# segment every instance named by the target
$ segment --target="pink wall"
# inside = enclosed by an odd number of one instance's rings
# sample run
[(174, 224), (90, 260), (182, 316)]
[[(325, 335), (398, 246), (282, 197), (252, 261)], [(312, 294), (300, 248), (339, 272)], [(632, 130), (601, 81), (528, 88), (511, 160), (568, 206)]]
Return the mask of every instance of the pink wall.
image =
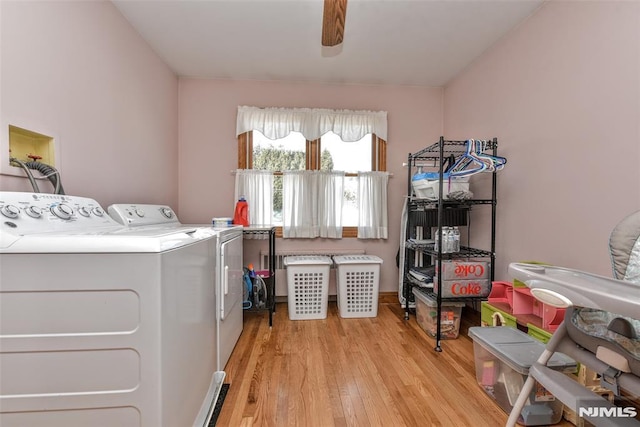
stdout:
[[(395, 261), (400, 239), (400, 219), (403, 197), (406, 193), (406, 169), (402, 167), (407, 155), (437, 141), (442, 129), (442, 90), (438, 88), (324, 85), (320, 84), (217, 80), (181, 79), (179, 109), (180, 121), (180, 177), (179, 188), (181, 221), (194, 223), (209, 222), (215, 216), (232, 216), (234, 207), (234, 177), (230, 172), (237, 167), (236, 113), (238, 105), (324, 108), (366, 110), (383, 110), (388, 112), (388, 170), (394, 174), (389, 183), (389, 239), (381, 242), (350, 239), (318, 241), (278, 240), (278, 247), (283, 249), (300, 248), (366, 248), (367, 253), (380, 256), (384, 261), (380, 284), (381, 291), (398, 291), (398, 272)], [(247, 241), (247, 257), (257, 259), (258, 243)]]
[[(400, 239), (399, 227), (402, 198), (406, 192), (406, 171), (401, 165), (408, 154), (436, 141), (443, 129), (447, 138), (500, 138), (500, 153), (510, 159), (499, 179), (497, 277), (507, 279), (507, 264), (517, 260), (540, 260), (608, 275), (611, 271), (607, 247), (609, 232), (622, 217), (640, 208), (639, 192), (640, 40), (638, 29), (640, 6), (637, 2), (547, 2), (537, 13), (494, 46), (444, 89), (434, 88), (366, 86), (339, 86), (305, 83), (177, 79), (109, 2), (46, 1), (42, 2), (0, 2), (0, 140), (6, 142), (9, 123), (53, 135), (60, 148), (58, 163), (67, 193), (94, 197), (104, 205), (116, 202), (168, 203), (178, 210), (184, 222), (208, 222), (212, 216), (229, 216), (233, 209), (233, 174), (237, 158), (235, 119), (237, 105), (387, 110), (389, 114), (389, 170), (395, 175), (390, 181), (390, 240), (375, 243), (350, 239), (339, 241), (278, 241), (280, 247), (333, 247), (362, 248), (385, 259), (381, 290), (397, 290), (395, 258)], [(0, 190), (31, 190), (26, 179), (0, 174)], [(486, 191), (487, 177), (477, 176), (471, 186), (476, 192)], [(476, 224), (486, 222), (487, 214), (478, 210)], [(7, 152), (1, 151), (0, 162), (7, 162)], [(477, 233), (476, 239), (486, 239), (486, 233)]]
[[(178, 82), (177, 78), (124, 19), (110, 2), (47, 1), (39, 2), (2, 2), (0, 6), (1, 27), (0, 136), (6, 145), (9, 124), (54, 136), (60, 149), (60, 156), (57, 161), (66, 193), (96, 198), (104, 206), (116, 202), (153, 202), (170, 204), (177, 208), (178, 192)], [(25, 178), (0, 174), (0, 190), (31, 191), (31, 187)], [(52, 192), (51, 186), (44, 182), (40, 185), (42, 191)], [(7, 152), (0, 152), (0, 162), (8, 162)]]
[(538, 260), (610, 276), (611, 268), (608, 247), (609, 234), (620, 219), (640, 208), (640, 127), (640, 4), (636, 2), (592, 2), (555, 1), (547, 3), (534, 15), (486, 53), (445, 89), (444, 100), (445, 136), (453, 138), (470, 138), (499, 137), (499, 152), (508, 158), (508, 165), (499, 174), (498, 193), (497, 278), (508, 279), (507, 271), (508, 263), (521, 260)]

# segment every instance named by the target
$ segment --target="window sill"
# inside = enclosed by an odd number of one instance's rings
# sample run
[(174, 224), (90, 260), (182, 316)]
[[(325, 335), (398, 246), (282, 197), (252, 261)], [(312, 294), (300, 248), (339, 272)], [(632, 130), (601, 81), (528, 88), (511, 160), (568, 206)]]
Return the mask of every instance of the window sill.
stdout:
[[(357, 238), (357, 227), (343, 227), (343, 231), (342, 236), (344, 238)], [(276, 228), (276, 232), (275, 233), (277, 238), (282, 238), (283, 236), (283, 230), (281, 226), (277, 226)]]

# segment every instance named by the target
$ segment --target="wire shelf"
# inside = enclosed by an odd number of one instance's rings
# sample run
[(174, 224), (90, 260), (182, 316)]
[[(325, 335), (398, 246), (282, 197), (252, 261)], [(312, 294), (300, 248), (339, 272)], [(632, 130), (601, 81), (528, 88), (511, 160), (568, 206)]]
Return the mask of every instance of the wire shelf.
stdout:
[[(440, 160), (440, 142), (431, 145), (415, 153), (409, 155), (409, 157), (415, 160)], [(450, 154), (460, 154), (466, 152), (467, 141), (465, 140), (460, 141), (456, 140), (445, 140), (443, 143), (443, 154), (449, 155)], [(492, 150), (497, 147), (497, 141), (493, 139), (487, 139), (486, 141), (485, 150)]]
[[(470, 199), (464, 201), (444, 200), (442, 204), (445, 209), (452, 208), (471, 208), (472, 205), (489, 204), (496, 203), (490, 199)], [(413, 197), (415, 196), (409, 196), (409, 208), (413, 210), (430, 209), (437, 209), (439, 201), (435, 200)]]
[[(443, 187), (446, 171), (456, 164), (456, 158), (470, 151), (469, 140), (446, 140), (442, 136), (439, 141), (415, 153), (409, 153), (407, 161), (407, 191), (406, 208), (407, 212), (405, 248), (404, 271), (401, 289), (405, 306), (405, 319), (409, 319), (410, 309), (416, 306), (412, 290), (416, 286), (424, 287), (407, 272), (415, 262), (430, 262), (425, 257), (432, 257), (431, 261), (439, 266), (442, 261), (469, 260), (476, 258), (490, 259), (490, 282), (494, 278), (496, 210), (496, 169), (486, 170), (491, 173), (491, 199), (448, 200)], [(470, 213), (474, 205), (491, 206), (491, 247), (490, 251), (464, 246), (456, 253), (441, 253), (436, 250), (432, 239), (421, 239), (425, 228), (452, 226), (465, 226), (470, 228)], [(416, 193), (413, 183), (414, 172), (421, 173), (424, 169), (439, 171), (438, 191), (440, 199), (416, 198), (412, 194)], [(454, 298), (435, 293), (431, 290), (422, 289), (437, 302), (436, 351), (443, 351), (440, 345), (441, 335), (441, 308), (443, 302), (452, 301), (471, 300), (475, 309), (477, 301), (485, 299), (484, 297), (472, 297)], [(497, 157), (497, 138), (490, 138), (482, 141), (481, 147), (473, 147)], [(428, 237), (436, 237), (431, 229), (423, 234)], [(424, 230), (417, 230), (420, 226)], [(420, 240), (415, 239), (419, 236)]]
[[(446, 260), (451, 259), (470, 258), (491, 257), (492, 253), (489, 251), (468, 247), (461, 247), (459, 252), (451, 253), (442, 253), (442, 259)], [(439, 255), (438, 251), (434, 249), (435, 243), (417, 243), (409, 240), (405, 243), (405, 247), (412, 250), (422, 252), (426, 254), (437, 256)]]

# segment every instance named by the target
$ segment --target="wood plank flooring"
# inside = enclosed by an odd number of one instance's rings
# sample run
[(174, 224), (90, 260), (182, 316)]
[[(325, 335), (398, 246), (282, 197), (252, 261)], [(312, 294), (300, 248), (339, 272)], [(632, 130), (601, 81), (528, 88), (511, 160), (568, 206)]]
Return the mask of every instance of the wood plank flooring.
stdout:
[(244, 330), (225, 370), (230, 387), (216, 426), (308, 426), (312, 427), (351, 426), (499, 426), (505, 424), (507, 416), (481, 389), (476, 382), (472, 340), (467, 337), (464, 324), (459, 339), (442, 341), (443, 353), (434, 352), (435, 341), (422, 330), (413, 316), (406, 322), (399, 303), (381, 303), (376, 318), (345, 319), (340, 317), (335, 302), (329, 302), (328, 317), (324, 320), (289, 321), (286, 304), (277, 304), (273, 327), (269, 329), (267, 313), (245, 313)]

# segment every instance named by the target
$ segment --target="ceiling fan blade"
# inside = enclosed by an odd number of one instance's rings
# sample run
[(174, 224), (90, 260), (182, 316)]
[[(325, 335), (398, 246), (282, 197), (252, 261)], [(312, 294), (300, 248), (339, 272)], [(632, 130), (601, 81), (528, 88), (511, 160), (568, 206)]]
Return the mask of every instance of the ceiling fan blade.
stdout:
[(347, 0), (324, 0), (324, 8), (322, 32), (322, 46), (335, 46), (343, 42), (346, 14)]

